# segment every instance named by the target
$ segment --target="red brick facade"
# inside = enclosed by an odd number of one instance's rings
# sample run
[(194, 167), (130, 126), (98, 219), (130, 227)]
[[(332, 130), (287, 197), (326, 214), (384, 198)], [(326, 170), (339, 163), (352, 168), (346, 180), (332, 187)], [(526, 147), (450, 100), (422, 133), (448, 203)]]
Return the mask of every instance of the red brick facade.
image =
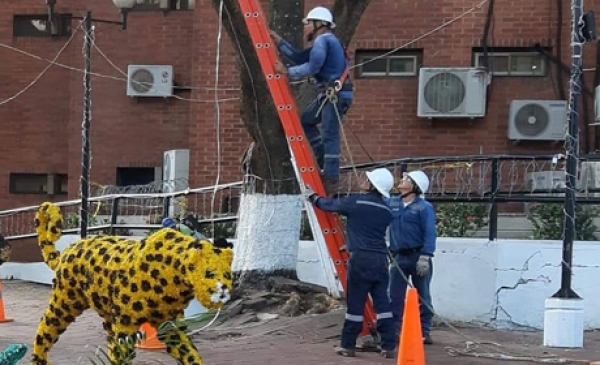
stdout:
[[(192, 86), (192, 91), (179, 91), (176, 95), (184, 99), (133, 99), (126, 96), (126, 82), (112, 78), (92, 77), (92, 181), (101, 184), (116, 184), (116, 167), (153, 167), (162, 165), (162, 151), (186, 147), (191, 150), (190, 173), (192, 187), (211, 184), (216, 180), (215, 95), (208, 88), (214, 87), (218, 18), (210, 0), (197, 0), (194, 11), (150, 12), (131, 12), (127, 31), (120, 31), (116, 25), (96, 24), (96, 43), (114, 64), (126, 72), (128, 64), (173, 64), (177, 86)], [(509, 102), (513, 99), (556, 99), (553, 87), (555, 71), (553, 66), (546, 77), (498, 77), (493, 79), (487, 117), (474, 120), (429, 120), (417, 118), (418, 77), (371, 79), (356, 79), (356, 101), (348, 115), (347, 124), (354, 133), (347, 133), (355, 162), (366, 162), (368, 158), (356, 142), (356, 135), (376, 160), (409, 156), (496, 153), (550, 152), (562, 149), (561, 145), (528, 142), (516, 145), (506, 139)], [(77, 196), (81, 169), (82, 73), (54, 66), (33, 87), (12, 101), (0, 106), (0, 118), (4, 126), (0, 130), (0, 209), (39, 203), (48, 196), (9, 194), (8, 180), (11, 172), (69, 174), (69, 197)], [(441, 0), (433, 10), (430, 2), (399, 0), (373, 0), (362, 20), (350, 48), (351, 56), (356, 49), (385, 50), (398, 47), (468, 10), (481, 1)], [(554, 2), (513, 1), (496, 3), (489, 46), (555, 46), (557, 8)], [(457, 21), (411, 45), (423, 50), (423, 67), (472, 66), (472, 48), (480, 46), (486, 17), (487, 4)], [(51, 38), (13, 37), (13, 15), (47, 13), (43, 0), (19, 0), (4, 4), (0, 10), (0, 43), (52, 60), (69, 37)], [(222, 166), (221, 183), (240, 179), (239, 159), (250, 140), (240, 120), (237, 101), (220, 102), (220, 114)], [(29, 84), (49, 63), (0, 47), (0, 101), (10, 97)], [(219, 88), (238, 87), (238, 67), (228, 35), (224, 32), (220, 51)], [(83, 69), (82, 46), (83, 34), (80, 30), (56, 62)], [(86, 2), (94, 17), (118, 20), (117, 11), (109, 0)], [(92, 57), (92, 72), (118, 78), (124, 77), (94, 49)], [(57, 12), (83, 15), (81, 0), (57, 0)], [(563, 62), (569, 62), (569, 3), (564, 1)], [(584, 67), (594, 67), (594, 45), (585, 46)], [(238, 97), (236, 90), (224, 90), (217, 93), (220, 99)], [(587, 85), (591, 88), (592, 74), (587, 74)], [(318, 3), (307, 0), (307, 7)], [(67, 196), (55, 196), (58, 201)]]

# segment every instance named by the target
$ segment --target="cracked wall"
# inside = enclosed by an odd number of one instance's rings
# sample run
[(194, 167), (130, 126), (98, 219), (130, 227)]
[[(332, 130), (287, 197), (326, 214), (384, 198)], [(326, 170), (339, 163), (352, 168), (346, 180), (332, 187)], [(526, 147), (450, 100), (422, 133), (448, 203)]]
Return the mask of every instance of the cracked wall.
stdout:
[[(436, 309), (443, 317), (455, 320), (483, 323), (498, 328), (525, 329), (543, 329), (543, 324), (545, 299), (549, 298), (560, 288), (562, 243), (558, 241), (502, 240), (491, 243), (483, 239), (458, 239), (442, 238), (437, 241), (439, 249), (436, 258), (438, 268), (434, 277), (433, 290)], [(600, 287), (597, 283), (597, 279), (600, 275), (600, 242), (576, 242), (574, 247), (573, 288), (584, 300), (585, 329), (600, 329), (600, 306), (596, 305), (600, 299)], [(456, 290), (456, 282), (464, 283), (462, 293)]]

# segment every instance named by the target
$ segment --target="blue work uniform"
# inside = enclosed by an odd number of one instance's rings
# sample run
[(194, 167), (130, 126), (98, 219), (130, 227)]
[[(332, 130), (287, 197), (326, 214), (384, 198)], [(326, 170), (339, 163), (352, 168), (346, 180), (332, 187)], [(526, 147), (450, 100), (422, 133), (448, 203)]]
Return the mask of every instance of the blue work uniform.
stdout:
[(397, 339), (394, 335), (394, 328), (393, 319), (387, 292), (389, 283), (389, 278), (387, 248), (385, 237), (386, 231), (392, 217), (390, 210), (385, 204), (384, 200), (376, 193), (359, 194), (338, 199), (318, 198), (312, 203), (318, 208), (324, 211), (338, 213), (347, 217), (347, 249), (350, 255), (347, 270), (347, 285), (346, 289), (347, 303), (347, 311), (341, 337), (341, 347), (348, 349), (355, 349), (357, 339), (362, 330), (364, 321), (363, 313), (368, 296), (370, 293), (377, 315), (377, 330), (381, 338), (381, 348), (388, 351), (396, 349)]
[[(305, 134), (311, 145), (318, 163), (323, 172), (323, 177), (333, 180), (339, 180), (340, 143), (340, 122), (353, 102), (353, 89), (349, 76), (338, 93), (336, 102), (328, 101), (325, 92), (328, 87), (341, 78), (348, 66), (345, 50), (338, 38), (332, 32), (328, 31), (315, 38), (312, 46), (302, 51), (298, 51), (287, 41), (281, 40), (278, 45), (279, 50), (294, 65), (288, 69), (288, 76), (293, 80), (312, 76), (315, 80), (315, 85), (319, 92), (315, 100), (306, 108), (301, 117), (301, 121)], [(316, 126), (321, 124), (321, 130)]]
[[(411, 279), (412, 283), (417, 290), (423, 305), (420, 305), (421, 324), (423, 335), (428, 336), (433, 316), (430, 289), (430, 285), (433, 273), (433, 267), (431, 259), (434, 254), (436, 246), (436, 226), (434, 209), (432, 205), (420, 197), (416, 197), (412, 202), (405, 204), (400, 197), (393, 197), (385, 200), (392, 212), (392, 221), (390, 225), (390, 250), (398, 267), (391, 265), (390, 270), (390, 285), (389, 292), (395, 327), (395, 335), (397, 339), (402, 325), (402, 319), (406, 293), (408, 283), (399, 271), (398, 266), (407, 277)], [(417, 261), (422, 254), (430, 257), (430, 270), (423, 276), (417, 275), (416, 270)]]

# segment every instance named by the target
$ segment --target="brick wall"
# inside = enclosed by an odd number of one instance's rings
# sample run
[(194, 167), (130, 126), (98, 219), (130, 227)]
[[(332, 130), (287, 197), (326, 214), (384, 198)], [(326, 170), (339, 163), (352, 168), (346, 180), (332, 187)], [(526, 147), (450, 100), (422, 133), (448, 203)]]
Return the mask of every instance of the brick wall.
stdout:
[[(211, 0), (198, 0), (195, 11), (151, 12), (130, 13), (128, 30), (123, 32), (113, 25), (97, 24), (96, 43), (114, 64), (126, 72), (127, 64), (173, 64), (177, 85), (195, 87), (190, 91), (179, 91), (176, 96), (189, 100), (131, 99), (125, 95), (125, 81), (102, 77), (92, 78), (93, 115), (92, 124), (92, 181), (101, 184), (115, 184), (117, 167), (150, 167), (162, 165), (162, 151), (179, 148), (191, 148), (191, 186), (212, 184), (220, 176), (220, 183), (240, 179), (239, 159), (250, 140), (240, 119), (237, 101), (219, 103), (221, 170), (217, 175), (216, 113), (214, 88), (218, 19)], [(474, 120), (425, 120), (416, 117), (418, 78), (356, 79), (356, 100), (348, 115), (345, 130), (355, 162), (365, 162), (369, 159), (357, 142), (358, 137), (370, 155), (379, 160), (405, 156), (542, 152), (559, 151), (563, 146), (531, 142), (515, 145), (506, 138), (509, 102), (513, 99), (555, 99), (553, 67), (547, 78), (495, 78), (489, 90), (491, 94), (487, 117)], [(0, 209), (38, 203), (48, 196), (11, 195), (7, 192), (9, 172), (69, 173), (69, 197), (77, 196), (81, 166), (82, 74), (53, 66), (31, 89), (12, 102), (0, 106), (0, 119), (5, 127), (0, 129)], [(351, 54), (357, 49), (391, 49), (402, 45), (469, 9), (479, 1), (441, 0), (433, 10), (431, 3), (405, 0), (373, 0), (360, 25), (350, 48)], [(490, 46), (555, 46), (556, 7), (554, 2), (505, 1), (496, 3), (493, 28), (490, 33)], [(472, 66), (472, 48), (480, 45), (487, 10), (485, 6), (410, 46), (423, 49), (423, 66)], [(68, 39), (16, 38), (11, 35), (13, 14), (44, 14), (47, 8), (42, 0), (19, 0), (0, 8), (0, 42), (51, 60)], [(0, 100), (6, 99), (27, 85), (48, 64), (0, 47)], [(219, 87), (236, 89), (241, 68), (235, 58), (233, 44), (224, 31), (220, 49)], [(83, 68), (82, 35), (80, 31), (58, 61), (79, 69)], [(95, 18), (118, 20), (118, 14), (109, 0), (87, 3)], [(92, 64), (93, 72), (119, 78), (124, 77), (94, 50)], [(563, 61), (569, 63), (569, 4), (564, 0)], [(80, 1), (58, 0), (57, 11), (82, 15)], [(585, 48), (584, 67), (593, 67), (595, 48), (588, 44)], [(218, 99), (239, 97), (237, 90), (219, 90)], [(587, 75), (587, 84), (591, 86), (592, 75)], [(310, 0), (307, 7), (318, 3)]]

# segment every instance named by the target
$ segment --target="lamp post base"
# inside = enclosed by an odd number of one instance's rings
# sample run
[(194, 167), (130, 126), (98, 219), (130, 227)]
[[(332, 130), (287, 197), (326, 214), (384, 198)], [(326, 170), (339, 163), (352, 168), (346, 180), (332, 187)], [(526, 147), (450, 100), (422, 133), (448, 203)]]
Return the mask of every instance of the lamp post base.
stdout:
[(583, 348), (584, 326), (584, 304), (582, 299), (547, 298), (545, 304), (543, 345), (547, 347), (574, 348)]

